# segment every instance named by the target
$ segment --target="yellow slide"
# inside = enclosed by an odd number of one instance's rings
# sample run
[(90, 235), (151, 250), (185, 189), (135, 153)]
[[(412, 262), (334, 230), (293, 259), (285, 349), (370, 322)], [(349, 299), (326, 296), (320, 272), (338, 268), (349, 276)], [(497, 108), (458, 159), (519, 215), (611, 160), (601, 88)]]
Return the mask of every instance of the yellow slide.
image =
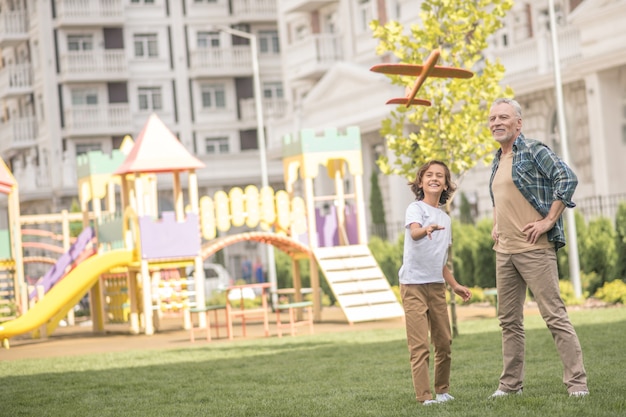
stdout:
[(100, 275), (116, 267), (129, 265), (133, 260), (133, 251), (123, 250), (116, 250), (88, 258), (79, 264), (50, 290), (45, 296), (23, 315), (14, 320), (9, 321), (0, 325), (0, 336), (3, 346), (8, 347), (8, 338), (35, 330), (41, 326), (48, 323), (55, 327), (59, 320), (66, 315), (97, 281)]

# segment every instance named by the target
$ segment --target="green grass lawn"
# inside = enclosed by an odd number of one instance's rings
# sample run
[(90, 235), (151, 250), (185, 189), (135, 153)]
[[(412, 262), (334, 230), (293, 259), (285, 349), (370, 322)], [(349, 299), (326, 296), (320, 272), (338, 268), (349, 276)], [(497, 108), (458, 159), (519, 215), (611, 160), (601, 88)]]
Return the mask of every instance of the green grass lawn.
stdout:
[(425, 407), (414, 401), (405, 336), (402, 329), (309, 335), (199, 345), (183, 349), (153, 350), (47, 359), (0, 361), (0, 417), (34, 416), (40, 417), (207, 416), (417, 416), (571, 416), (626, 416), (625, 370), (626, 360), (626, 307), (570, 312), (582, 344), (591, 392), (589, 398), (569, 398), (561, 380), (562, 370), (551, 336), (539, 316), (527, 316), (527, 359), (524, 395), (491, 400), (487, 398), (497, 387), (501, 366), (500, 332), (495, 318), (459, 322), (460, 336), (454, 339), (451, 392), (457, 399), (449, 403)]

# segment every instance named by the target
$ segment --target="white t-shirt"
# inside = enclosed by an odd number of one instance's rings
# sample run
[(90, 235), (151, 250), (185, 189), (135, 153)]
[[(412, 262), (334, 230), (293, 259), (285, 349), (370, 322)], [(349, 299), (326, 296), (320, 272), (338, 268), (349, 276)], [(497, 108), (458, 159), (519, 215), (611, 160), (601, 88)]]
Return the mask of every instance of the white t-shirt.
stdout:
[[(403, 257), (403, 263), (399, 272), (399, 284), (422, 284), (444, 282), (442, 271), (447, 261), (448, 249), (452, 242), (451, 225), (451, 219), (443, 210), (431, 206), (421, 201), (414, 201), (407, 208), (405, 218), (405, 235)], [(444, 230), (436, 230), (431, 234), (432, 240), (426, 236), (418, 240), (412, 240), (409, 226), (413, 223), (419, 223), (422, 227), (434, 224), (444, 226)]]

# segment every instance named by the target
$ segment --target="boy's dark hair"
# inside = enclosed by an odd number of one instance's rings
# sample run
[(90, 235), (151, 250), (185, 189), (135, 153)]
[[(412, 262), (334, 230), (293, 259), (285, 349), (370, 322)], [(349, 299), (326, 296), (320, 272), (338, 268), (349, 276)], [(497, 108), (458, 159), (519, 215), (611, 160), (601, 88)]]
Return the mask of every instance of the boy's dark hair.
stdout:
[(447, 188), (442, 193), (439, 200), (439, 205), (444, 205), (449, 200), (456, 189), (456, 185), (451, 180), (451, 174), (449, 169), (444, 162), (436, 160), (431, 160), (419, 168), (414, 181), (408, 183), (417, 200), (424, 200), (424, 193), (423, 188), (418, 184), (420, 184), (424, 174), (432, 165), (437, 164), (443, 166), (445, 171), (445, 181)]

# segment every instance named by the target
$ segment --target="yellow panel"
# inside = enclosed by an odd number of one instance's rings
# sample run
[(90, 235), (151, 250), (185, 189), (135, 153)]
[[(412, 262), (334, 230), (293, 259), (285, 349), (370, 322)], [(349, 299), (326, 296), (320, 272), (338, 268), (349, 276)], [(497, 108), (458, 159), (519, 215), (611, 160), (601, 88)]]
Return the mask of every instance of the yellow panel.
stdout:
[(238, 227), (244, 225), (245, 221), (244, 198), (242, 189), (238, 187), (235, 187), (230, 190), (229, 194), (230, 204), (231, 218), (231, 222), (233, 226)]
[(261, 206), (261, 220), (263, 228), (268, 229), (272, 227), (276, 219), (276, 211), (274, 203), (274, 191), (271, 187), (267, 186), (262, 188), (260, 192)]
[(344, 166), (345, 161), (341, 159), (329, 159), (327, 162), (327, 171), (329, 178), (335, 178), (337, 172), (339, 172), (339, 177), (344, 179), (345, 175), (345, 171)]
[(216, 212), (216, 217), (217, 229), (221, 231), (228, 231), (231, 225), (230, 220), (229, 202), (228, 195), (223, 191), (217, 191), (214, 195), (215, 208)]
[(291, 219), (292, 229), (293, 233), (298, 234), (305, 233), (307, 229), (306, 208), (305, 202), (303, 198), (299, 197), (294, 197), (291, 203), (292, 204), (291, 211)]
[(216, 225), (215, 210), (213, 201), (209, 196), (204, 196), (199, 200), (199, 204), (201, 224), (201, 232), (204, 239), (209, 240), (216, 238)]
[(290, 205), (289, 196), (287, 192), (283, 190), (276, 191), (276, 202), (277, 224), (279, 230), (284, 231), (288, 231), (290, 223)]
[(246, 219), (246, 223), (247, 227), (252, 228), (256, 228), (260, 221), (259, 191), (257, 187), (252, 185), (250, 185), (245, 188), (244, 195), (245, 193), (245, 204), (247, 216)]

